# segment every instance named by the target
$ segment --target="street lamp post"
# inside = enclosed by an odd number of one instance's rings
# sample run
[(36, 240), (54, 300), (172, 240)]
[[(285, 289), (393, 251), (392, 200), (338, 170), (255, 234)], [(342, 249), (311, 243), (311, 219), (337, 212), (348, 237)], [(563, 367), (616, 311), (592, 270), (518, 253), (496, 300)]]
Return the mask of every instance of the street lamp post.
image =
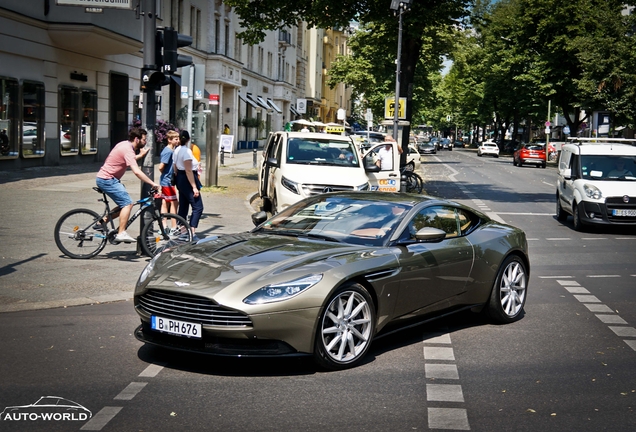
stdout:
[(402, 14), (409, 9), (412, 0), (392, 0), (390, 7), (399, 18), (398, 41), (396, 64), (396, 84), (395, 91), (394, 114), (394, 121), (393, 137), (399, 144), (398, 135), (400, 90), (400, 70), (401, 62), (402, 40)]

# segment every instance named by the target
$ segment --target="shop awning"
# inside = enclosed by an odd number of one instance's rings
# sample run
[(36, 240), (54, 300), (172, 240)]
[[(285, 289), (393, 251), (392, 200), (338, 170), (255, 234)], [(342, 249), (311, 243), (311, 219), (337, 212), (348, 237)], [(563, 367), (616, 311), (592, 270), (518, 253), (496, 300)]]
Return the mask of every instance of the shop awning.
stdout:
[(251, 105), (252, 107), (256, 109), (260, 109), (260, 108), (256, 102), (251, 100), (251, 98), (247, 98), (241, 95), (241, 93), (238, 94), (238, 95), (241, 100), (247, 104)]
[(268, 98), (267, 101), (267, 102), (271, 107), (272, 108), (278, 113), (282, 113), (282, 111), (272, 100)]
[(295, 109), (294, 107), (290, 105), (290, 112), (295, 115), (298, 116), (300, 115)]
[(271, 111), (272, 109), (268, 104), (261, 96), (257, 96), (257, 98), (256, 99), (260, 106), (262, 106), (264, 109), (269, 110)]

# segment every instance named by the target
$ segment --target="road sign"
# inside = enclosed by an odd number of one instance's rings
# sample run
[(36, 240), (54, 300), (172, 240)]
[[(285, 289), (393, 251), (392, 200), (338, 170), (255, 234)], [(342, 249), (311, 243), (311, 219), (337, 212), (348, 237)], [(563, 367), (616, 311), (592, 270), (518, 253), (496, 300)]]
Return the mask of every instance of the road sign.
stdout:
[(551, 122), (550, 121), (546, 121), (545, 124), (546, 127), (550, 127), (551, 126)]
[(565, 125), (567, 126), (564, 126), (563, 131), (564, 134), (570, 134), (570, 130), (569, 126)]
[(102, 8), (132, 9), (132, 0), (112, 0), (108, 1), (102, 0), (56, 0), (56, 5), (71, 6), (93, 7)]
[[(395, 97), (386, 97), (385, 100), (385, 112), (384, 117), (388, 120), (394, 119), (395, 113)], [(406, 98), (399, 97), (398, 114), (398, 119), (406, 119), (405, 111), (406, 109)]]

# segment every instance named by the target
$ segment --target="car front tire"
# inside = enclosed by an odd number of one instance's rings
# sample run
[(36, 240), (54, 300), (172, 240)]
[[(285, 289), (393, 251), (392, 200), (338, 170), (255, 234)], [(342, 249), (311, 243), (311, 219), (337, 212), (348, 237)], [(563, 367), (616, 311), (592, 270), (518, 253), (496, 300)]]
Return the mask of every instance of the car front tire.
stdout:
[(567, 214), (563, 209), (560, 202), (560, 197), (557, 193), (556, 200), (556, 218), (557, 220), (562, 222), (566, 220), (568, 215)]
[(528, 279), (528, 274), (525, 263), (519, 256), (511, 255), (501, 265), (494, 284), (492, 290), (487, 310), (489, 316), (498, 323), (510, 323), (522, 318), (526, 298)]
[(575, 230), (579, 232), (584, 232), (585, 228), (584, 224), (581, 219), (579, 208), (577, 203), (575, 203), (574, 202), (572, 216), (573, 214), (573, 225)]
[(328, 370), (336, 370), (350, 368), (358, 365), (368, 351), (375, 331), (375, 307), (372, 299), (367, 290), (361, 285), (354, 283), (342, 287), (331, 296), (324, 310), (320, 316), (317, 328), (314, 357), (317, 363)]

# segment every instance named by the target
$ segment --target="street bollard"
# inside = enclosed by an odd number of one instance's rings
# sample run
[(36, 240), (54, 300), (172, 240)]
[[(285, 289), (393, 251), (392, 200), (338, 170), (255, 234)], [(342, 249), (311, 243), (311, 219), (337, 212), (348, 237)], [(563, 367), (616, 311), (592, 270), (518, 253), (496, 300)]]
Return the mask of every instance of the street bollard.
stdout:
[(224, 166), (224, 146), (221, 146), (220, 155), (220, 165), (223, 166)]
[(257, 149), (254, 149), (253, 152), (253, 168), (256, 168), (257, 166)]
[(401, 176), (400, 185), (400, 192), (406, 192), (407, 187), (406, 186), (407, 181), (406, 180), (406, 175), (402, 174)]

